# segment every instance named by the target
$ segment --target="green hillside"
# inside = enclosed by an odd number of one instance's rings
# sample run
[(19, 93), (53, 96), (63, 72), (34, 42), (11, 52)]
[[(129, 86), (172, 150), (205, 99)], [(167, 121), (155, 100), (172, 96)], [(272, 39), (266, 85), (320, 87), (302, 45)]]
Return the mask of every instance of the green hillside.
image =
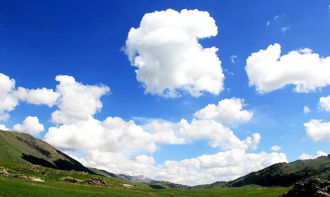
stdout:
[(92, 171), (85, 167), (77, 161), (66, 155), (45, 142), (35, 138), (28, 134), (19, 133), (15, 132), (4, 131), (0, 131), (0, 166), (13, 166), (28, 164), (32, 164), (39, 165), (45, 167), (62, 170), (69, 170), (82, 171), (92, 173)]
[(289, 163), (279, 163), (268, 167), (256, 172), (253, 172), (247, 175), (226, 183), (222, 182), (215, 182), (207, 187), (221, 187), (225, 186), (230, 187), (238, 187), (246, 185), (272, 186), (280, 186), (287, 187), (292, 185), (299, 181), (304, 180), (308, 178), (315, 178), (330, 179), (330, 155), (327, 156), (322, 156), (318, 158), (314, 159), (306, 160), (299, 160)]

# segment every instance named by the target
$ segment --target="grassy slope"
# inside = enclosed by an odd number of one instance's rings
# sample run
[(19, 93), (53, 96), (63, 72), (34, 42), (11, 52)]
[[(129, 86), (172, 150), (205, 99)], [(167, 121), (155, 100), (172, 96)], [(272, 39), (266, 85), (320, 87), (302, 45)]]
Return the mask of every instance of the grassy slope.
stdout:
[(30, 163), (56, 169), (69, 170), (75, 170), (79, 171), (92, 172), (86, 168), (78, 162), (64, 154), (45, 142), (35, 138), (27, 134), (5, 131), (0, 131), (0, 166), (10, 166), (25, 165)]

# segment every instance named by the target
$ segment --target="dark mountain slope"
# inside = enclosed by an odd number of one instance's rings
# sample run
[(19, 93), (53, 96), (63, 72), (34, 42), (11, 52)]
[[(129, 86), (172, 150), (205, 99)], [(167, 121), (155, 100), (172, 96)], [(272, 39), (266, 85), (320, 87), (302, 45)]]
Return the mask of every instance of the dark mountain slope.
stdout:
[(89, 173), (93, 173), (92, 171), (85, 167), (77, 161), (68, 156), (45, 142), (35, 138), (28, 134), (19, 133), (15, 132), (3, 131), (0, 130), (0, 165), (6, 166), (30, 164), (33, 164), (55, 169), (64, 170), (68, 170), (83, 171)]

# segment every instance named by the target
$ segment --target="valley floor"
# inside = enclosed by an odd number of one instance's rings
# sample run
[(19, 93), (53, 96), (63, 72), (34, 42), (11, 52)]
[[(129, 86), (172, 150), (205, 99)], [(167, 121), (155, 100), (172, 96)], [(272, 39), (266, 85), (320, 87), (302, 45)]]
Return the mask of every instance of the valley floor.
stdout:
[(161, 190), (157, 190), (146, 188), (137, 188), (129, 189), (93, 186), (58, 182), (54, 180), (50, 180), (45, 182), (35, 182), (27, 180), (16, 179), (16, 178), (0, 176), (0, 196), (3, 197), (76, 197), (131, 197), (129, 196), (140, 197), (150, 196), (157, 197), (171, 197), (169, 196), (182, 197), (277, 197), (288, 190), (290, 188), (271, 188), (251, 187), (229, 188), (208, 189), (200, 190), (165, 189)]

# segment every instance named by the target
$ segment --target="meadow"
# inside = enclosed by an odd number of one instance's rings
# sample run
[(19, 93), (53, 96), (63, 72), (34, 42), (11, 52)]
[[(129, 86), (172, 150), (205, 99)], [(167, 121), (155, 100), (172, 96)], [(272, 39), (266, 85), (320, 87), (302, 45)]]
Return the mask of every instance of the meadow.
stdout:
[(111, 197), (143, 197), (147, 196), (162, 197), (169, 197), (171, 196), (176, 197), (180, 196), (181, 197), (277, 197), (288, 190), (288, 188), (271, 188), (250, 186), (234, 188), (219, 188), (195, 190), (171, 189), (159, 189), (161, 190), (150, 189), (146, 187), (136, 187), (131, 189), (127, 189), (118, 187), (111, 188), (111, 186), (107, 187), (101, 187), (88, 185), (59, 182), (55, 180), (48, 180), (45, 182), (35, 182), (27, 180), (21, 180), (16, 178), (0, 176), (0, 196), (3, 197), (58, 197)]

